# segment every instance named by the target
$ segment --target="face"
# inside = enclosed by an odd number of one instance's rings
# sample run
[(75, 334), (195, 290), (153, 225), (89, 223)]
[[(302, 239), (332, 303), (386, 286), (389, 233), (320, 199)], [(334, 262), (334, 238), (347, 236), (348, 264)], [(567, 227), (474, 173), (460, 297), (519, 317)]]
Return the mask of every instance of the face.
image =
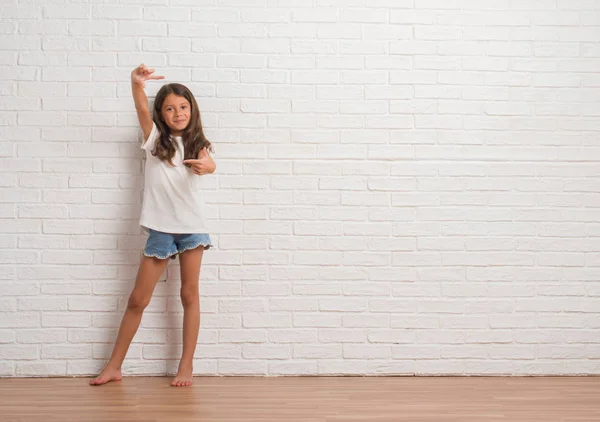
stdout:
[(176, 136), (180, 136), (188, 125), (190, 121), (191, 111), (191, 105), (185, 97), (170, 93), (165, 99), (162, 106), (161, 111), (162, 118), (170, 129), (172, 135)]

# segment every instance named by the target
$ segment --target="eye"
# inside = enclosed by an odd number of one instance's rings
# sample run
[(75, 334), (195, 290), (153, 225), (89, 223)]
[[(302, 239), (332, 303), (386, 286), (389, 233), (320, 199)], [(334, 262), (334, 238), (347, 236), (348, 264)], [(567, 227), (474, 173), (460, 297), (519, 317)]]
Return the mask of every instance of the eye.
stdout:
[(182, 106), (182, 109), (186, 109), (189, 107), (185, 106)]

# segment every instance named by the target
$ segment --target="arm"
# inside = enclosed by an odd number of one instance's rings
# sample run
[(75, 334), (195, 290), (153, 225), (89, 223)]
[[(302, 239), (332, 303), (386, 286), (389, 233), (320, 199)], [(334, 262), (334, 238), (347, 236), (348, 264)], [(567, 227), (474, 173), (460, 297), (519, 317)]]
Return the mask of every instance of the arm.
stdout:
[(144, 90), (145, 84), (147, 80), (156, 79), (164, 79), (164, 76), (153, 75), (155, 69), (149, 69), (143, 64), (140, 65), (131, 72), (131, 79), (132, 93), (139, 122), (144, 135), (144, 143), (148, 138), (153, 128), (153, 124), (148, 105), (148, 99)]
[(212, 158), (208, 153), (207, 149), (203, 148), (198, 155), (198, 159), (192, 160), (193, 159), (183, 161), (184, 164), (190, 164), (192, 170), (194, 174), (198, 175), (202, 175), (210, 173), (214, 173), (216, 169), (216, 165)]
[(207, 153), (206, 154), (208, 165), (208, 172), (210, 173), (214, 173), (216, 170), (216, 164), (213, 160), (211, 156)]

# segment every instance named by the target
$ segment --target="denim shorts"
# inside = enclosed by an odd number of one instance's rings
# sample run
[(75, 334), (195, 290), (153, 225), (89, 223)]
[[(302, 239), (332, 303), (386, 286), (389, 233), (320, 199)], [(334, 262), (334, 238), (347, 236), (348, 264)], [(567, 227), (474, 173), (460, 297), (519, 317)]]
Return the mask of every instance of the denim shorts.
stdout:
[(173, 234), (161, 232), (152, 229), (148, 229), (149, 234), (144, 251), (144, 255), (148, 257), (155, 257), (160, 259), (175, 258), (176, 255), (190, 249), (194, 249), (201, 246), (206, 250), (212, 246), (209, 234)]

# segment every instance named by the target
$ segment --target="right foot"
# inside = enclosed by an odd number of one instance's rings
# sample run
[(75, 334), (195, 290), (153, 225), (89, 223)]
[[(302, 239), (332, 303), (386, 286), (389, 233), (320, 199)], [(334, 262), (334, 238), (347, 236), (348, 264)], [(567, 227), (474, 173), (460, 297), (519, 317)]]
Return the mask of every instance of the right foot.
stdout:
[(90, 385), (102, 385), (112, 381), (121, 381), (122, 377), (122, 374), (120, 369), (105, 368), (97, 377), (89, 382)]

